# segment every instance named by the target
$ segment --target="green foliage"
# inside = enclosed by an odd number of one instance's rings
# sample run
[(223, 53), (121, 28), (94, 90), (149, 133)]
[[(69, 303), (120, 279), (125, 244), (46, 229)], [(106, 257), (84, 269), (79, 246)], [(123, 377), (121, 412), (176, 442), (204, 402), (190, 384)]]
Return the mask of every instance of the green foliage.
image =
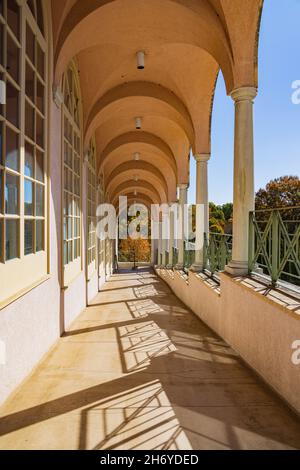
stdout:
[[(286, 208), (300, 206), (300, 180), (298, 176), (283, 176), (270, 181), (265, 188), (260, 189), (257, 193), (255, 202), (256, 210)], [(291, 210), (281, 211), (281, 214), (284, 219), (294, 219), (299, 217), (299, 209), (289, 209)]]
[(232, 203), (228, 203), (221, 205), (217, 205), (211, 202), (210, 201), (209, 208), (209, 216), (210, 232), (222, 234), (227, 233), (231, 233), (232, 227), (232, 215), (233, 207)]

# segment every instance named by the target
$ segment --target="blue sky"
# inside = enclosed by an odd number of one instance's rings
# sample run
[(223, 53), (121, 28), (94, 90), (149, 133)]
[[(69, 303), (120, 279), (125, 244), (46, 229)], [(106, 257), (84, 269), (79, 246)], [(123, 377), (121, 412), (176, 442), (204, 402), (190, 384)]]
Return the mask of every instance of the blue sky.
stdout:
[[(256, 189), (265, 186), (269, 180), (286, 174), (300, 175), (300, 105), (293, 104), (291, 98), (293, 92), (292, 83), (296, 80), (300, 80), (300, 0), (265, 0), (261, 27), (259, 51), (259, 85), (258, 96), (255, 101), (254, 113), (255, 119), (254, 129), (255, 147), (255, 181)], [(233, 101), (226, 94), (223, 77), (220, 72), (217, 86), (214, 105), (212, 127), (212, 155), (209, 164), (209, 199), (219, 204), (232, 201), (233, 175), (234, 110)], [(192, 204), (195, 200), (195, 161), (191, 158), (191, 182), (189, 192), (189, 200)]]

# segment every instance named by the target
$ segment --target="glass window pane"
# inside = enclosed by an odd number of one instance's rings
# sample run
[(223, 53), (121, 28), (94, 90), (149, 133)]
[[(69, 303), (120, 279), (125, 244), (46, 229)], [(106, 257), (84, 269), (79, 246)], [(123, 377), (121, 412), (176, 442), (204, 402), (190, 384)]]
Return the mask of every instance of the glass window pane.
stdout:
[(19, 222), (16, 220), (6, 220), (5, 223), (6, 227), (5, 240), (5, 246), (6, 256), (5, 256), (7, 261), (14, 259), (18, 257), (18, 242), (19, 236), (18, 238)]
[(0, 214), (3, 214), (3, 185), (4, 171), (2, 170), (0, 170)]
[(69, 242), (68, 243), (68, 262), (69, 262), (73, 261), (72, 248), (72, 241), (71, 241)]
[(34, 110), (32, 106), (27, 102), (26, 101), (25, 120), (25, 131), (27, 136), (33, 140), (34, 140)]
[(30, 144), (27, 142), (26, 141), (25, 148), (25, 167), (24, 172), (26, 176), (33, 177), (34, 173), (34, 147)]
[(26, 28), (26, 53), (28, 57), (35, 66), (35, 37), (31, 29), (27, 23)]
[(19, 49), (15, 42), (11, 37), (9, 33), (7, 33), (7, 70), (11, 77), (18, 83), (19, 83)]
[(36, 150), (36, 179), (39, 181), (44, 182), (44, 153), (38, 150)]
[(38, 43), (37, 44), (37, 69), (41, 77), (44, 78), (45, 72), (44, 74), (45, 62), (44, 57), (44, 53)]
[(42, 34), (44, 34), (44, 23), (43, 12), (42, 7), (41, 0), (37, 0), (36, 3), (37, 13), (36, 20), (37, 18), (37, 23), (39, 27)]
[(6, 96), (7, 100), (6, 105), (6, 116), (9, 121), (17, 127), (19, 126), (19, 93), (17, 89), (9, 82), (7, 82), (6, 87)]
[(77, 244), (75, 239), (74, 242), (74, 259), (77, 259), (78, 255), (77, 250)]
[(24, 249), (25, 255), (29, 255), (29, 254), (33, 253), (33, 243), (34, 235), (33, 237), (34, 231), (33, 233), (34, 225), (34, 221), (28, 221), (26, 220), (24, 224)]
[(24, 209), (25, 215), (33, 215), (33, 183), (30, 181), (26, 179), (24, 181)]
[(10, 168), (16, 171), (19, 171), (19, 137), (17, 133), (16, 133), (11, 129), (7, 126), (6, 129), (6, 160), (5, 165)]
[(36, 102), (37, 108), (41, 111), (39, 112), (44, 113), (44, 87), (42, 83), (37, 79), (37, 89)]
[(64, 245), (64, 265), (68, 264), (67, 248), (67, 243), (65, 240)]
[(26, 60), (26, 81), (25, 92), (27, 97), (33, 102), (34, 102), (34, 95), (35, 95), (34, 91), (35, 79), (35, 75), (33, 70), (29, 63)]
[(35, 19), (36, 15), (35, 10), (34, 0), (27, 0), (27, 3), (31, 11), (33, 16), (34, 16)]
[(44, 119), (39, 116), (40, 115), (36, 113), (36, 142), (40, 147), (44, 148)]
[(39, 220), (37, 221), (36, 222), (36, 252), (43, 251), (44, 249), (44, 221), (40, 220)]
[(67, 239), (71, 239), (73, 235), (72, 232), (72, 225), (73, 219), (72, 217), (68, 217), (67, 232)]
[(18, 214), (19, 210), (19, 177), (6, 172), (5, 196), (5, 208), (6, 214), (11, 214), (15, 215)]
[(37, 183), (35, 187), (36, 191), (36, 213), (35, 215), (39, 217), (43, 217), (44, 215), (44, 188), (42, 185), (38, 184)]
[(63, 222), (63, 239), (66, 240), (67, 238), (67, 219), (68, 218), (64, 217)]
[(5, 163), (3, 161), (3, 127), (4, 127), (2, 122), (0, 120), (0, 164), (1, 164)]
[(7, 0), (7, 20), (8, 24), (13, 32), (17, 38), (19, 38), (20, 24), (20, 9), (18, 5), (17, 4), (16, 0)]
[(4, 65), (4, 49), (3, 45), (4, 41), (4, 28), (1, 22), (0, 24), (0, 63), (3, 67)]

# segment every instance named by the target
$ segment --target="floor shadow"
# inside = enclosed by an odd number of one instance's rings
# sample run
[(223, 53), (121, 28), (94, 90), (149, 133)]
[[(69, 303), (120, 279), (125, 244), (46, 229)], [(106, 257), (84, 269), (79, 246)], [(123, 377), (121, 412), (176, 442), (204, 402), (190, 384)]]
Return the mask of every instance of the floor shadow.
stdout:
[[(82, 449), (193, 449), (300, 448), (300, 426), (297, 417), (247, 368), (234, 351), (205, 325), (174, 296), (167, 286), (153, 277), (153, 284), (150, 290), (134, 292), (135, 299), (116, 302), (120, 304), (125, 302), (130, 319), (85, 327), (65, 332), (62, 342), (81, 335), (113, 329), (118, 347), (118, 356), (113, 359), (121, 363), (121, 373), (119, 377), (79, 390), (16, 412), (10, 412), (0, 418), (0, 448), (4, 447), (7, 436), (23, 429), (33, 433), (30, 437), (38, 442), (42, 433), (50, 432), (51, 423), (67, 435), (70, 431), (66, 416), (79, 416), (77, 448)], [(108, 303), (99, 301), (96, 305), (99, 309), (99, 324), (102, 310)], [(53, 375), (53, 370), (49, 369), (48, 375)], [(82, 376), (88, 372), (80, 371)]]

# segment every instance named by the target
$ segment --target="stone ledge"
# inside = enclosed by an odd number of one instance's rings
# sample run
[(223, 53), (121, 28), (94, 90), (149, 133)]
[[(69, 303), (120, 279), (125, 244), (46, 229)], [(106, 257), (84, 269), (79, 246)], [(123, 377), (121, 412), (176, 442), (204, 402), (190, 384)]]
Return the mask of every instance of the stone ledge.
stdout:
[(293, 317), (300, 320), (300, 299), (296, 296), (289, 295), (283, 292), (266, 285), (258, 280), (248, 276), (244, 277), (235, 277), (225, 272), (220, 274), (221, 283), (225, 279), (240, 285), (241, 287), (257, 296), (264, 297), (270, 304), (278, 306), (283, 312), (287, 313)]
[(190, 275), (192, 275), (196, 277), (197, 279), (202, 281), (204, 285), (219, 296), (221, 295), (221, 291), (220, 286), (213, 278), (202, 272), (200, 273), (192, 273), (191, 271)]

